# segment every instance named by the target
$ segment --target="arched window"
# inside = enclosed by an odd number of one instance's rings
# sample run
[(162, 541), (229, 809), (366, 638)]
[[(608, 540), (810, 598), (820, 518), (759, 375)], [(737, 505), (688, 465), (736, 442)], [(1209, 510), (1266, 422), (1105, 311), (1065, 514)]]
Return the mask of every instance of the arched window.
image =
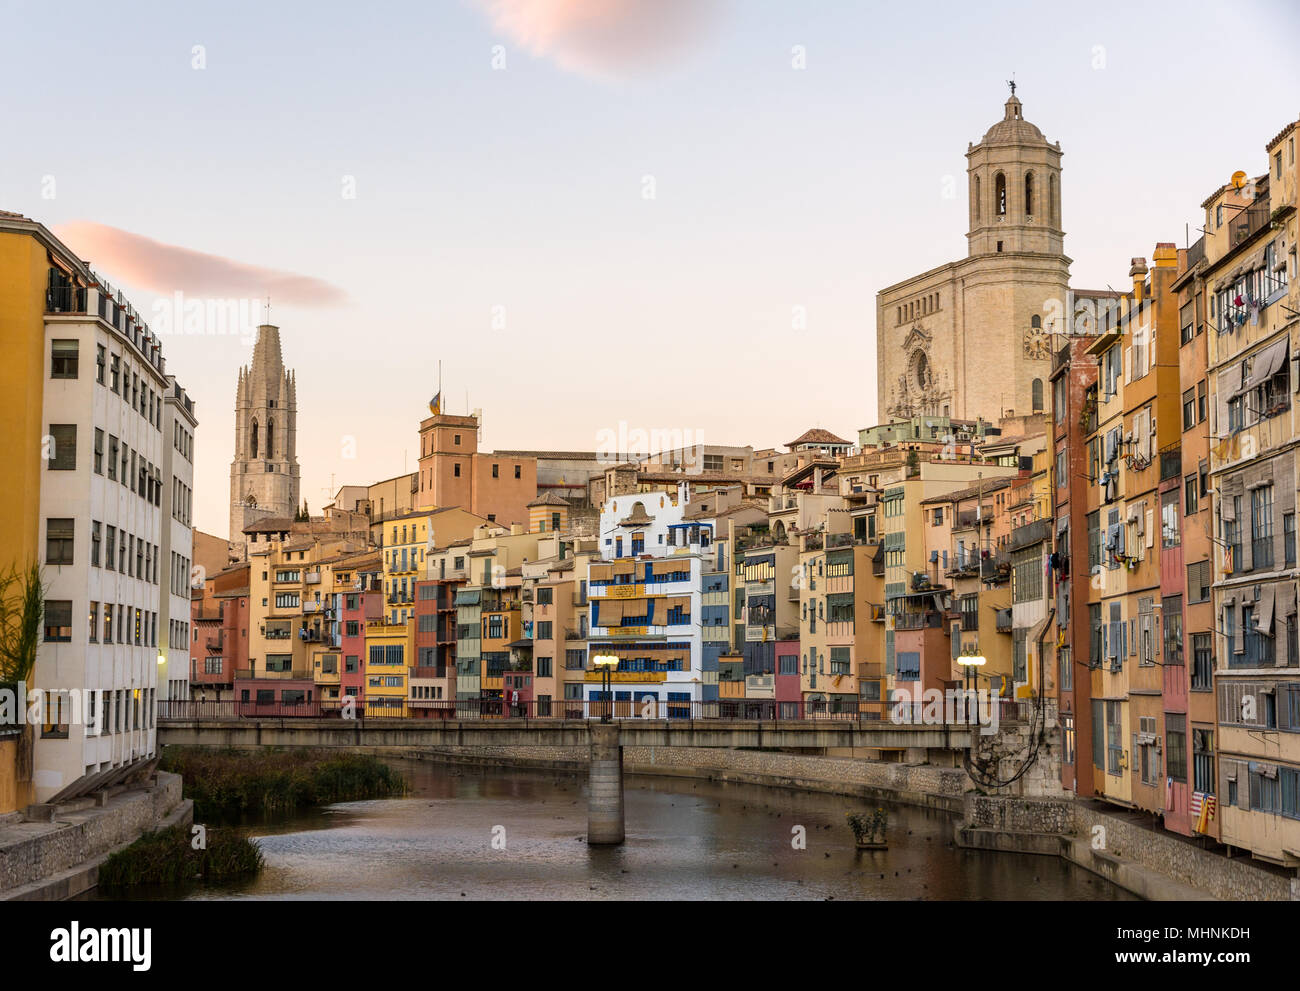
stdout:
[(1007, 212), (1007, 199), (1006, 180), (1004, 174), (1000, 172), (995, 175), (995, 211), (998, 216), (1005, 216)]
[(1050, 219), (1053, 224), (1059, 225), (1059, 208), (1057, 184), (1056, 176), (1049, 176), (1049, 211)]
[(1034, 412), (1042, 412), (1044, 407), (1043, 400), (1043, 381), (1039, 377), (1032, 380), (1032, 408)]
[(974, 178), (973, 192), (972, 196), (974, 207), (973, 211), (974, 219), (977, 223), (981, 218), (981, 187), (980, 178), (977, 174)]
[(1035, 329), (1041, 328), (1041, 317), (1036, 314), (1031, 317), (1031, 327)]
[(273, 420), (268, 420), (266, 435), (266, 456), (269, 460), (274, 457), (274, 425)]
[(254, 419), (251, 426), (251, 458), (258, 458), (259, 445), (258, 422)]
[(1025, 214), (1031, 217), (1034, 213), (1034, 178), (1032, 172), (1026, 173), (1024, 182), (1025, 188)]

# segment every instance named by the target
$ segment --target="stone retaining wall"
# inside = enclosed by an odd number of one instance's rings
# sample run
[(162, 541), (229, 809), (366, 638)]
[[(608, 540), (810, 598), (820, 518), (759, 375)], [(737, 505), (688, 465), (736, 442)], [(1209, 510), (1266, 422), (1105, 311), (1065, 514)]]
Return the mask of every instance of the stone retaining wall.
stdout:
[[(1089, 850), (1095, 847), (1094, 835), (1105, 844), (1101, 848), (1105, 854), (1164, 876), (1179, 884), (1195, 887), (1219, 900), (1300, 900), (1300, 881), (1273, 873), (1244, 858), (1228, 858), (1159, 831), (1146, 829), (1080, 803), (1072, 803), (1072, 833), (1087, 843)], [(1101, 826), (1105, 833), (1094, 834), (1093, 829)]]
[(133, 841), (145, 832), (156, 828), (182, 802), (182, 781), (179, 775), (158, 771), (156, 784), (113, 796), (106, 806), (87, 808), (55, 817), (53, 829), (46, 824), (32, 824), (32, 835), (26, 839), (21, 836), (24, 824), (15, 825), (5, 831), (9, 838), (0, 845), (0, 899), (6, 898), (5, 892), (55, 876)]

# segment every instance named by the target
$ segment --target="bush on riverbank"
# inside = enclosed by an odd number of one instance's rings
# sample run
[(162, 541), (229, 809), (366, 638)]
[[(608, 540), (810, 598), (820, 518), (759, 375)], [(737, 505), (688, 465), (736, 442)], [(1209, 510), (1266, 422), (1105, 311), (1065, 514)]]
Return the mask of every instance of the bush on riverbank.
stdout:
[(248, 815), (291, 813), (303, 808), (337, 802), (405, 795), (406, 779), (372, 755), (294, 750), (268, 750), (249, 753), (230, 750), (166, 747), (159, 768), (182, 775), (185, 797), (194, 799), (196, 818), (201, 821), (236, 821)]
[(101, 887), (115, 888), (149, 884), (168, 885), (199, 879), (206, 881), (228, 881), (257, 875), (264, 866), (263, 855), (255, 842), (228, 829), (207, 829), (203, 849), (194, 850), (191, 831), (182, 825), (145, 834), (127, 848), (111, 855), (99, 868), (98, 883)]

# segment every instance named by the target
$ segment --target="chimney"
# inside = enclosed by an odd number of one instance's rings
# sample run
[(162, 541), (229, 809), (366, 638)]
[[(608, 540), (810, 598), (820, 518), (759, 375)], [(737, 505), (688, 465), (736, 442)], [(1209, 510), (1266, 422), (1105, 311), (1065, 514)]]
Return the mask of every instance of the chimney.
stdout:
[(1143, 284), (1148, 271), (1145, 257), (1135, 257), (1131, 261), (1130, 275), (1133, 281), (1133, 292), (1135, 301), (1140, 301), (1143, 297)]

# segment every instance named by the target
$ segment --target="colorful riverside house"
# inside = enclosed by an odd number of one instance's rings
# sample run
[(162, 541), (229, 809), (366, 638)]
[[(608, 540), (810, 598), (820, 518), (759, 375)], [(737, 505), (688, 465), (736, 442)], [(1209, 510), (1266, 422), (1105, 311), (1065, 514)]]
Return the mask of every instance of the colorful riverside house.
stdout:
[(414, 640), (414, 621), (392, 623), (387, 612), (378, 618), (367, 622), (365, 640), (366, 652), (364, 669), (365, 679), (365, 713), (368, 718), (406, 718), (409, 714), (408, 697), (411, 660), (415, 655)]
[[(740, 643), (734, 639), (734, 617), (737, 606), (734, 590), (736, 584), (732, 569), (734, 534), (740, 529), (767, 521), (763, 510), (752, 504), (743, 502), (743, 487), (733, 487), (695, 496), (687, 506), (681, 523), (670, 527), (669, 541), (674, 545), (684, 542), (689, 546), (692, 534), (711, 534), (710, 557), (706, 555), (703, 576), (701, 630), (702, 639), (703, 701), (715, 701), (721, 697), (719, 659), (733, 649), (740, 650)], [(745, 672), (742, 665), (740, 672), (728, 671), (744, 681), (743, 687), (738, 696), (733, 685), (728, 687), (729, 698), (743, 697), (760, 701), (774, 698), (771, 672)]]
[[(1166, 696), (1186, 695), (1190, 746), (1187, 809), (1165, 816), (1166, 827), (1185, 834), (1201, 833), (1217, 840), (1220, 832), (1215, 767), (1215, 743), (1217, 736), (1214, 683), (1213, 537), (1214, 529), (1209, 488), (1210, 428), (1207, 367), (1208, 350), (1206, 289), (1201, 276), (1206, 264), (1204, 236), (1180, 254), (1179, 273), (1171, 289), (1179, 294), (1179, 360), (1181, 440), (1178, 449), (1161, 451), (1162, 539), (1173, 524), (1182, 569), (1176, 578), (1171, 572), (1177, 561), (1162, 562), (1162, 586), (1172, 578), (1175, 584), (1162, 588), (1166, 650), (1181, 651), (1182, 661), (1165, 668)], [(1176, 617), (1179, 629), (1171, 628)]]
[(366, 629), (369, 622), (381, 619), (383, 615), (382, 565), (378, 551), (371, 551), (347, 558), (339, 564), (340, 574), (345, 566), (351, 573), (351, 584), (342, 588), (340, 596), (339, 614), (342, 663), (339, 687), (340, 699), (353, 699), (359, 713), (364, 704), (365, 694)]
[(775, 706), (776, 642), (800, 638), (802, 651), (803, 700), (819, 713), (827, 710), (824, 678), (821, 690), (807, 688), (808, 650), (799, 632), (799, 611), (802, 577), (799, 545), (788, 543), (784, 533), (778, 536), (773, 529), (751, 526), (737, 534), (734, 541), (736, 562), (739, 568), (738, 582), (742, 584), (744, 608), (742, 630), (738, 645), (743, 657), (744, 675), (772, 679), (772, 693), (745, 708), (753, 715), (769, 715)]
[(774, 652), (776, 671), (774, 679), (774, 696), (777, 718), (786, 719), (799, 718), (802, 714), (802, 695), (800, 669), (800, 642), (797, 636), (777, 641)]
[(934, 585), (946, 578), (951, 587), (951, 604), (944, 621), (947, 628), (950, 662), (947, 678), (950, 682), (965, 682), (966, 673), (956, 661), (960, 655), (979, 655), (987, 659), (978, 676), (999, 689), (1013, 678), (1011, 605), (1007, 589), (1008, 571), (1001, 566), (1003, 539), (1009, 532), (1006, 512), (999, 511), (1011, 490), (1012, 478), (979, 479), (975, 485), (922, 499), (923, 526), (920, 534)]
[[(1215, 685), (1218, 707), (1218, 808), (1221, 842), (1292, 869), (1300, 865), (1300, 639), (1297, 628), (1296, 496), (1300, 425), (1295, 399), (1300, 372), (1295, 355), (1300, 338), (1300, 274), (1297, 270), (1297, 181), (1297, 150), (1300, 122), (1290, 122), (1266, 145), (1268, 171), (1249, 180), (1242, 173), (1206, 200), (1205, 266), (1201, 275), (1209, 301), (1208, 338), (1211, 485), (1215, 512), (1214, 627), (1219, 631)], [(1200, 763), (1213, 760), (1202, 747)]]
[(590, 668), (586, 675), (586, 702), (613, 701), (616, 716), (649, 715), (688, 719), (702, 702), (701, 578), (707, 557), (712, 568), (712, 527), (703, 524), (681, 527), (690, 498), (688, 483), (681, 484), (675, 494), (659, 492), (623, 495), (606, 500), (601, 510), (602, 560), (588, 567), (588, 586), (592, 610), (588, 656), (613, 655), (620, 659), (612, 676), (612, 699), (604, 698), (601, 670)]
[(244, 562), (205, 577), (202, 587), (192, 591), (191, 621), (195, 639), (190, 680), (190, 695), (193, 700), (210, 701), (230, 701), (235, 699), (234, 686), (235, 671), (248, 668), (249, 626), (249, 564)]
[(1051, 382), (1053, 411), (1052, 446), (1054, 453), (1055, 545), (1060, 579), (1056, 607), (1056, 678), (1055, 689), (1062, 734), (1062, 787), (1084, 797), (1094, 795), (1094, 775), (1102, 774), (1101, 765), (1094, 766), (1093, 708), (1092, 673), (1100, 663), (1099, 628), (1090, 621), (1090, 579), (1102, 569), (1098, 505), (1099, 483), (1096, 438), (1098, 407), (1098, 363), (1088, 351), (1120, 294), (1110, 290), (1076, 290), (1071, 292), (1069, 336), (1052, 358)]
[[(515, 703), (520, 686), (512, 675), (516, 672), (531, 671), (531, 640), (526, 645), (522, 620), (522, 578), (520, 569), (513, 569), (494, 580), (493, 585), (482, 590), (480, 630), (481, 676), (480, 700), (484, 703), (482, 710), (485, 715), (509, 714), (516, 711), (505, 706)], [(506, 693), (505, 676), (511, 672), (511, 695)]]
[[(451, 716), (454, 708), (446, 703), (455, 698), (456, 620), (455, 593), (463, 581), (453, 578), (417, 579), (415, 587), (415, 643), (416, 657), (411, 679), (411, 709), (415, 716)], [(432, 566), (440, 560), (436, 550), (429, 560), (430, 572), (437, 573)]]
[(532, 689), (538, 716), (560, 715), (560, 700), (573, 697), (580, 700), (585, 677), (586, 657), (585, 651), (588, 564), (600, 558), (593, 537), (561, 541), (559, 555), (522, 566), (526, 579), (531, 576), (532, 609)]

